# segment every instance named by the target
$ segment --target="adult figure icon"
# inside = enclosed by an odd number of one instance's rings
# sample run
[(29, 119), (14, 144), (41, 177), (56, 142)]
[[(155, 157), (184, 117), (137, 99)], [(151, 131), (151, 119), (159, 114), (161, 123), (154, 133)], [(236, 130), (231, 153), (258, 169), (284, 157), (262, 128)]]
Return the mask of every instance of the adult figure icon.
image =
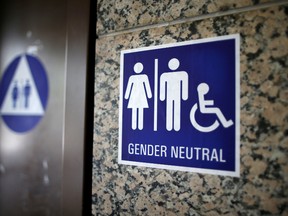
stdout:
[(124, 98), (129, 99), (127, 108), (132, 109), (132, 121), (131, 123), (133, 131), (137, 129), (141, 130), (143, 129), (144, 119), (144, 110), (145, 108), (149, 108), (148, 99), (146, 98), (152, 98), (152, 94), (149, 82), (148, 76), (144, 74), (140, 74), (143, 70), (143, 64), (139, 62), (134, 65), (134, 72), (137, 74), (135, 75), (130, 76), (128, 82)]
[(14, 84), (14, 86), (12, 90), (12, 94), (13, 106), (14, 110), (16, 107), (19, 94), (18, 85), (17, 86), (17, 81), (15, 81)]
[(24, 95), (25, 105), (24, 103), (25, 108), (28, 108), (29, 106), (29, 99), (31, 91), (31, 87), (28, 79), (27, 78), (26, 83), (24, 87)]
[(188, 100), (188, 73), (185, 71), (175, 71), (179, 68), (180, 64), (179, 60), (177, 58), (173, 58), (169, 61), (168, 66), (171, 72), (164, 72), (160, 77), (160, 100), (162, 101), (166, 100), (166, 129), (170, 132), (173, 128), (175, 131), (179, 131), (181, 127), (181, 100)]

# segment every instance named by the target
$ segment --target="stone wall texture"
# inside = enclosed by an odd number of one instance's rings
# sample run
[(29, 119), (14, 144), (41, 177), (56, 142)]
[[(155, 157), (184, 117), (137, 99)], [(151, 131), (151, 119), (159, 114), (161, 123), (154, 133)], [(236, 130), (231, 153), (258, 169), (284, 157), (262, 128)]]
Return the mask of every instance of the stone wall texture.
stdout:
[[(254, 0), (207, 0), (190, 1), (186, 0), (98, 0), (98, 9), (97, 33), (99, 37), (96, 42), (94, 139), (93, 164), (92, 215), (212, 215), (252, 215), (288, 215), (288, 30), (288, 3), (272, 5), (264, 9), (258, 9), (240, 13), (235, 13), (237, 8), (265, 4), (270, 1)], [(240, 68), (241, 95), (240, 104), (241, 108), (240, 169), (240, 177), (231, 177), (122, 165), (118, 165), (118, 125), (120, 69), (120, 51), (129, 49), (211, 37), (231, 34), (240, 34), (241, 39)], [(208, 18), (195, 21), (121, 34), (114, 36), (105, 36), (105, 34), (125, 29), (171, 21), (178, 19), (231, 10), (235, 12), (229, 15)]]

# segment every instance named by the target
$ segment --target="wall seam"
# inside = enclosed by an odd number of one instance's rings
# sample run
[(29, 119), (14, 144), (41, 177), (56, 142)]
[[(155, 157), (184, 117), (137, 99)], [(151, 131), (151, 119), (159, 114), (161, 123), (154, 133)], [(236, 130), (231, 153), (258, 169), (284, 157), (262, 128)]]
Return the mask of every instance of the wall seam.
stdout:
[(214, 18), (224, 16), (241, 13), (264, 9), (274, 6), (279, 6), (283, 5), (288, 4), (288, 0), (275, 0), (277, 1), (273, 1), (260, 4), (251, 6), (247, 6), (233, 9), (224, 11), (220, 11), (201, 15), (178, 19), (170, 21), (153, 24), (151, 24), (139, 26), (124, 29), (102, 34), (99, 34), (97, 38), (111, 37), (124, 34), (131, 33), (138, 31), (149, 30), (149, 29), (165, 27), (173, 25), (182, 24), (189, 22), (193, 22), (211, 18)]

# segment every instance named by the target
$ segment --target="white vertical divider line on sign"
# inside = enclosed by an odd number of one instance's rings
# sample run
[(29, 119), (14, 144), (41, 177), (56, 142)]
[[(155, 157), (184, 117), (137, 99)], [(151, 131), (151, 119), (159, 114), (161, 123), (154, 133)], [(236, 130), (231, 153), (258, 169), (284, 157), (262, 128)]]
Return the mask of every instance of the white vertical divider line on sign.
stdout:
[(158, 59), (155, 59), (154, 64), (154, 131), (157, 131), (158, 121), (157, 123), (158, 117), (157, 119), (158, 115)]

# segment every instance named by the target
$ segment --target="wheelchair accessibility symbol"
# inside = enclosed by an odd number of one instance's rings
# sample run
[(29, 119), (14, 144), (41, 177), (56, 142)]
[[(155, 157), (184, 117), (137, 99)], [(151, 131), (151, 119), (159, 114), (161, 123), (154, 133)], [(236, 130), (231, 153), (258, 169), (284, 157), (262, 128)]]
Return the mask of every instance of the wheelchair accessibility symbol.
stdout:
[[(233, 121), (231, 120), (226, 120), (226, 119), (221, 111), (218, 107), (213, 107), (214, 105), (214, 100), (205, 100), (204, 96), (209, 92), (209, 88), (208, 84), (204, 83), (200, 83), (197, 88), (199, 104), (199, 108), (197, 102), (193, 106), (190, 112), (190, 120), (192, 124), (198, 131), (205, 132), (211, 132), (218, 128), (220, 124), (220, 122), (223, 126), (223, 127), (227, 128), (233, 125)], [(214, 114), (219, 118), (217, 119), (216, 119), (212, 125), (205, 127), (198, 124), (195, 118), (195, 114), (198, 107), (200, 110), (200, 112), (205, 115), (206, 114)]]

